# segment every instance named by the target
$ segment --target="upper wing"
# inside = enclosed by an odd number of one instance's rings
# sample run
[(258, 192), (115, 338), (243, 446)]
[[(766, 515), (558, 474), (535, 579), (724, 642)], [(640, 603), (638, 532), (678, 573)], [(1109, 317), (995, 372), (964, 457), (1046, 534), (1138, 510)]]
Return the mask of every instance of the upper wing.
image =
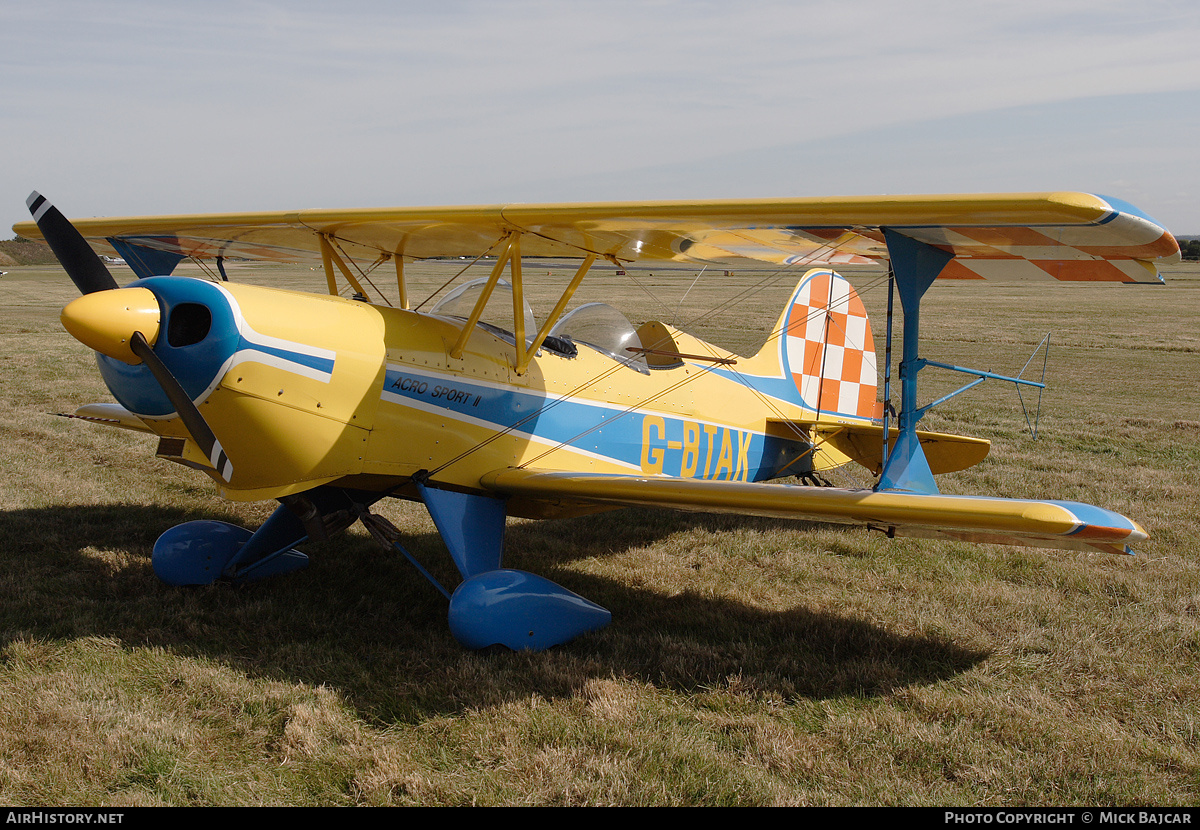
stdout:
[(952, 538), (976, 542), (1120, 553), (1130, 553), (1128, 545), (1148, 539), (1148, 535), (1137, 523), (1115, 512), (1082, 503), (880, 491), (674, 478), (562, 472), (511, 468), (487, 473), (481, 482), (494, 492), (531, 499), (592, 504), (656, 506), (703, 512), (718, 512), (867, 525), (894, 535)]
[[(363, 209), (73, 220), (76, 227), (98, 249), (113, 251), (111, 241), (199, 258), (234, 257), (282, 261), (305, 261), (320, 258), (322, 236), (334, 241), (351, 257), (402, 256), (413, 259), (485, 255), (509, 232), (521, 232), (523, 256), (581, 256), (591, 253), (618, 261), (685, 260), (725, 263), (754, 260), (786, 264), (833, 264), (887, 259), (882, 229), (886, 227), (955, 253), (942, 277), (1141, 281), (1157, 276), (1156, 262), (1179, 257), (1178, 243), (1160, 224), (1126, 202), (1082, 193), (1045, 193), (750, 200), (651, 202)], [(13, 228), (21, 236), (39, 238), (35, 224), (22, 222)]]

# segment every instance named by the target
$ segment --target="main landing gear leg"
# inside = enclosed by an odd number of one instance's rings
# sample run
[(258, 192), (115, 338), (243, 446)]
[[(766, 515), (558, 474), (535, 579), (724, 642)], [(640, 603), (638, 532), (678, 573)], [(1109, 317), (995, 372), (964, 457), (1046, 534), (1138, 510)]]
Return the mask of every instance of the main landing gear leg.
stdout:
[(418, 491), (464, 580), (450, 597), (449, 623), (452, 634), (464, 646), (475, 650), (498, 644), (513, 650), (542, 650), (568, 641), (578, 635), (603, 628), (612, 620), (610, 611), (542, 577), (519, 570), (500, 568), (506, 513), (502, 499), (443, 490), (418, 482)]

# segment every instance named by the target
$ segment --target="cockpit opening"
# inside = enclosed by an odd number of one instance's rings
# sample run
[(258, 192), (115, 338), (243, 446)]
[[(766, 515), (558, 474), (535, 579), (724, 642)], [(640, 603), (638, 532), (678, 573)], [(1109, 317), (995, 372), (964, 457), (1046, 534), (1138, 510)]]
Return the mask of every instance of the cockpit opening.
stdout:
[[(478, 325), (511, 345), (515, 345), (515, 335), (511, 329), (513, 318), (513, 293), (511, 284), (504, 280), (498, 280), (478, 321)], [(480, 278), (463, 284), (455, 289), (433, 307), (432, 314), (464, 321), (469, 319), (487, 283), (488, 278)], [(577, 351), (573, 344), (556, 337), (552, 334), (542, 342), (542, 347), (564, 357), (574, 357)], [(528, 301), (524, 301), (523, 314), (526, 346), (531, 344), (538, 330), (538, 325)]]
[[(644, 374), (649, 374), (651, 369), (673, 368), (684, 364), (675, 356), (662, 357), (653, 352), (674, 352), (674, 342), (662, 324), (648, 323), (639, 330), (617, 309), (605, 303), (594, 302), (581, 305), (563, 316), (553, 327), (541, 346), (561, 357), (574, 357), (577, 353), (576, 344), (582, 344)], [(479, 326), (511, 344), (515, 344), (515, 336), (512, 330), (512, 285), (504, 280), (498, 280), (478, 322)], [(482, 278), (461, 285), (436, 304), (431, 311), (435, 315), (462, 320), (469, 319), (488, 281)], [(524, 325), (527, 344), (532, 343), (537, 331), (537, 323), (529, 303), (524, 302)], [(650, 335), (648, 344), (642, 334)]]

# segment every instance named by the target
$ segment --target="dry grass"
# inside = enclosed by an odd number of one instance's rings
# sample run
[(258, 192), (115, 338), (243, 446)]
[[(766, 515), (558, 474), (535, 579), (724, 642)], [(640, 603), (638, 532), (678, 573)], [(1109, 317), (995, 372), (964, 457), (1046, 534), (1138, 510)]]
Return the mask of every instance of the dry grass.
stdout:
[[(1180, 266), (1167, 287), (937, 285), (928, 297), (924, 333), (929, 358), (1015, 372), (1047, 330), (1053, 332), (1049, 381), (1038, 442), (1022, 435), (1022, 415), (1011, 388), (986, 383), (930, 416), (931, 427), (992, 437), (994, 452), (986, 463), (942, 480), (945, 490), (1084, 499), (1128, 513), (1154, 535), (1136, 559), (880, 537), (859, 529), (634, 510), (558, 522), (510, 522), (507, 563), (545, 575), (613, 609), (615, 622), (606, 630), (543, 654), (464, 653), (445, 630), (445, 601), (400, 558), (379, 554), (360, 531), (311, 550), (313, 567), (290, 577), (240, 588), (173, 589), (152, 575), (148, 555), (156, 535), (181, 520), (206, 516), (256, 525), (270, 506), (224, 504), (202, 477), (153, 459), (153, 440), (52, 417), (83, 402), (107, 399), (88, 353), (60, 330), (56, 313), (74, 292), (55, 269), (19, 269), (3, 278), (9, 307), (0, 328), (5, 365), (0, 415), (5, 480), (0, 496), (0, 800), (9, 804), (962, 804), (1195, 804), (1200, 794), (1196, 700), (1200, 691), (1200, 572), (1192, 541), (1199, 537), (1200, 369), (1200, 267)], [(580, 300), (605, 299), (630, 310), (632, 318), (693, 319), (765, 276), (748, 272), (698, 283), (681, 303), (693, 272), (635, 272), (636, 283), (600, 272)], [(724, 346), (757, 349), (796, 279), (788, 275), (692, 327)], [(412, 550), (447, 583), (456, 578), (421, 507), (397, 502), (383, 511), (409, 533)], [(267, 280), (320, 287), (320, 275), (274, 268)], [(436, 264), (410, 274), (428, 292), (452, 272)], [(882, 351), (883, 291), (865, 293)], [(959, 384), (928, 372), (927, 396)], [(549, 282), (566, 282), (568, 270), (550, 267)], [(854, 276), (861, 289), (878, 275)]]

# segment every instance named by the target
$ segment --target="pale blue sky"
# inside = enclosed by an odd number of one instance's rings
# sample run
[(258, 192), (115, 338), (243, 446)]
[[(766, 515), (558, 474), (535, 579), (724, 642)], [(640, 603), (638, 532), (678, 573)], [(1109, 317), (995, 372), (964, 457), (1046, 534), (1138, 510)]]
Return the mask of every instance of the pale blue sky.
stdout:
[(25, 218), (24, 197), (35, 188), (76, 216), (371, 206), (667, 198), (712, 198), (1079, 189), (1128, 199), (1178, 234), (1200, 234), (1200, 5), (1193, 0), (1038, 0), (1014, 2), (844, 0), (840, 2), (679, 2), (675, 0), (378, 2), (166, 2), (43, 0), (0, 5), (0, 136), (7, 158), (0, 171), (0, 218), (4, 229)]

